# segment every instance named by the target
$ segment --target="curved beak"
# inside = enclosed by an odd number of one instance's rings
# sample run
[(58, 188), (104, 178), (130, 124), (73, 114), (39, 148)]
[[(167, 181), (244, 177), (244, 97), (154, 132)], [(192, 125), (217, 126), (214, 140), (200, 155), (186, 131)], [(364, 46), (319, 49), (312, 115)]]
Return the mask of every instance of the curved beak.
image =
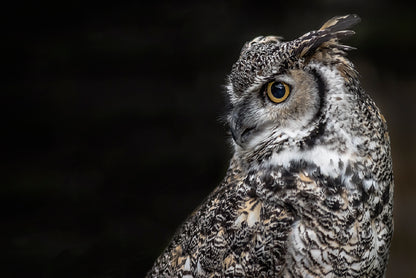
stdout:
[(238, 113), (238, 111), (232, 113), (230, 123), (230, 128), (233, 140), (241, 147), (245, 147), (243, 146), (249, 141), (250, 135), (252, 135), (256, 128), (256, 126), (250, 126), (244, 123), (244, 117)]

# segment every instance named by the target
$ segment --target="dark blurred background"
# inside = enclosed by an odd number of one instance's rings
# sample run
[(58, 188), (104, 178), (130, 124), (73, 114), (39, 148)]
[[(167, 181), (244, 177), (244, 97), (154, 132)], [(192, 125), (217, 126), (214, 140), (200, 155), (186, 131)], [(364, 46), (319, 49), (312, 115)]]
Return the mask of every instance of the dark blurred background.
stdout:
[(168, 2), (125, 2), (121, 4), (58, 2), (51, 4), (17, 2), (11, 7), (3, 9), (3, 64), (6, 89), (2, 90), (3, 117), (2, 148), (4, 178), (1, 185), (2, 226), (2, 271), (6, 277), (143, 277), (176, 229), (186, 217), (223, 178), (231, 153), (226, 128), (219, 119), (226, 111), (223, 84), (244, 42), (258, 35), (276, 34), (290, 40), (318, 27), (332, 16), (353, 13), (361, 15), (362, 23), (355, 28), (358, 34), (347, 42), (359, 49), (349, 54), (360, 72), (363, 86), (376, 101), (389, 123), (395, 171), (395, 231), (387, 277), (416, 277), (416, 192), (414, 175), (416, 170), (416, 82), (415, 78), (416, 24), (416, 8), (399, 1), (323, 1), (298, 0), (265, 2), (250, 1)]

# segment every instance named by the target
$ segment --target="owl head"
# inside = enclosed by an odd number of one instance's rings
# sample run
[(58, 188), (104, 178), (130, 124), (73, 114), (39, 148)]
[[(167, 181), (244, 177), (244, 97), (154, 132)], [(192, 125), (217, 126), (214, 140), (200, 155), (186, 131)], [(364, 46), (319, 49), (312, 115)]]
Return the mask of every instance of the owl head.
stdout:
[(309, 149), (320, 145), (331, 146), (331, 141), (338, 141), (334, 145), (341, 152), (349, 148), (349, 145), (357, 143), (350, 140), (360, 140), (351, 131), (358, 123), (354, 112), (363, 93), (359, 85), (356, 72), (352, 64), (346, 57), (346, 51), (353, 48), (340, 43), (340, 40), (355, 33), (346, 29), (359, 22), (360, 18), (354, 14), (330, 19), (318, 30), (309, 32), (294, 40), (284, 42), (275, 36), (257, 37), (243, 46), (240, 56), (229, 75), (227, 89), (231, 106), (228, 119), (236, 152), (252, 157), (256, 155), (287, 148)]

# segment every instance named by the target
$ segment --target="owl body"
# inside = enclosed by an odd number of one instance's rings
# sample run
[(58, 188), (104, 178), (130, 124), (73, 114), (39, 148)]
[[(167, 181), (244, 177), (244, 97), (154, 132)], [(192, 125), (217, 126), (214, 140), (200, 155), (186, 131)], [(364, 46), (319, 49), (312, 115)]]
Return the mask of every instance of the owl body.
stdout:
[(149, 273), (149, 277), (383, 277), (386, 269), (389, 247), (393, 230), (392, 221), (393, 181), (389, 140), (386, 123), (373, 101), (361, 89), (354, 66), (346, 58), (346, 52), (350, 47), (340, 44), (339, 40), (354, 33), (345, 29), (359, 21), (357, 16), (351, 15), (331, 19), (318, 30), (310, 32), (293, 41), (281, 42), (278, 37), (258, 37), (244, 46), (239, 59), (233, 67), (227, 88), (231, 106), (228, 118), (235, 151), (224, 180), (180, 228)]

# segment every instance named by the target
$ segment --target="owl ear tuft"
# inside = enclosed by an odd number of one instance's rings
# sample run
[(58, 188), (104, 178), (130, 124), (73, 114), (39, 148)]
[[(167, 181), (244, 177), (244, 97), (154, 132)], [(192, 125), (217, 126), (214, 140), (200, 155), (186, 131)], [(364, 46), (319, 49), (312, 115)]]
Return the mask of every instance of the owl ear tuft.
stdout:
[(325, 22), (319, 30), (320, 31), (325, 30), (329, 30), (334, 32), (337, 31), (344, 30), (348, 28), (353, 26), (361, 21), (361, 20), (357, 15), (353, 14), (352, 15), (338, 16), (332, 18)]
[(349, 15), (336, 17), (332, 18), (325, 23), (319, 30), (310, 32), (302, 36), (298, 39), (298, 43), (295, 48), (295, 54), (298, 58), (311, 56), (318, 48), (322, 47), (337, 48), (344, 51), (353, 49), (355, 48), (346, 45), (338, 44), (339, 40), (343, 39), (355, 34), (355, 32), (347, 29), (360, 22), (360, 18), (356, 15), (352, 14), (354, 15)]

